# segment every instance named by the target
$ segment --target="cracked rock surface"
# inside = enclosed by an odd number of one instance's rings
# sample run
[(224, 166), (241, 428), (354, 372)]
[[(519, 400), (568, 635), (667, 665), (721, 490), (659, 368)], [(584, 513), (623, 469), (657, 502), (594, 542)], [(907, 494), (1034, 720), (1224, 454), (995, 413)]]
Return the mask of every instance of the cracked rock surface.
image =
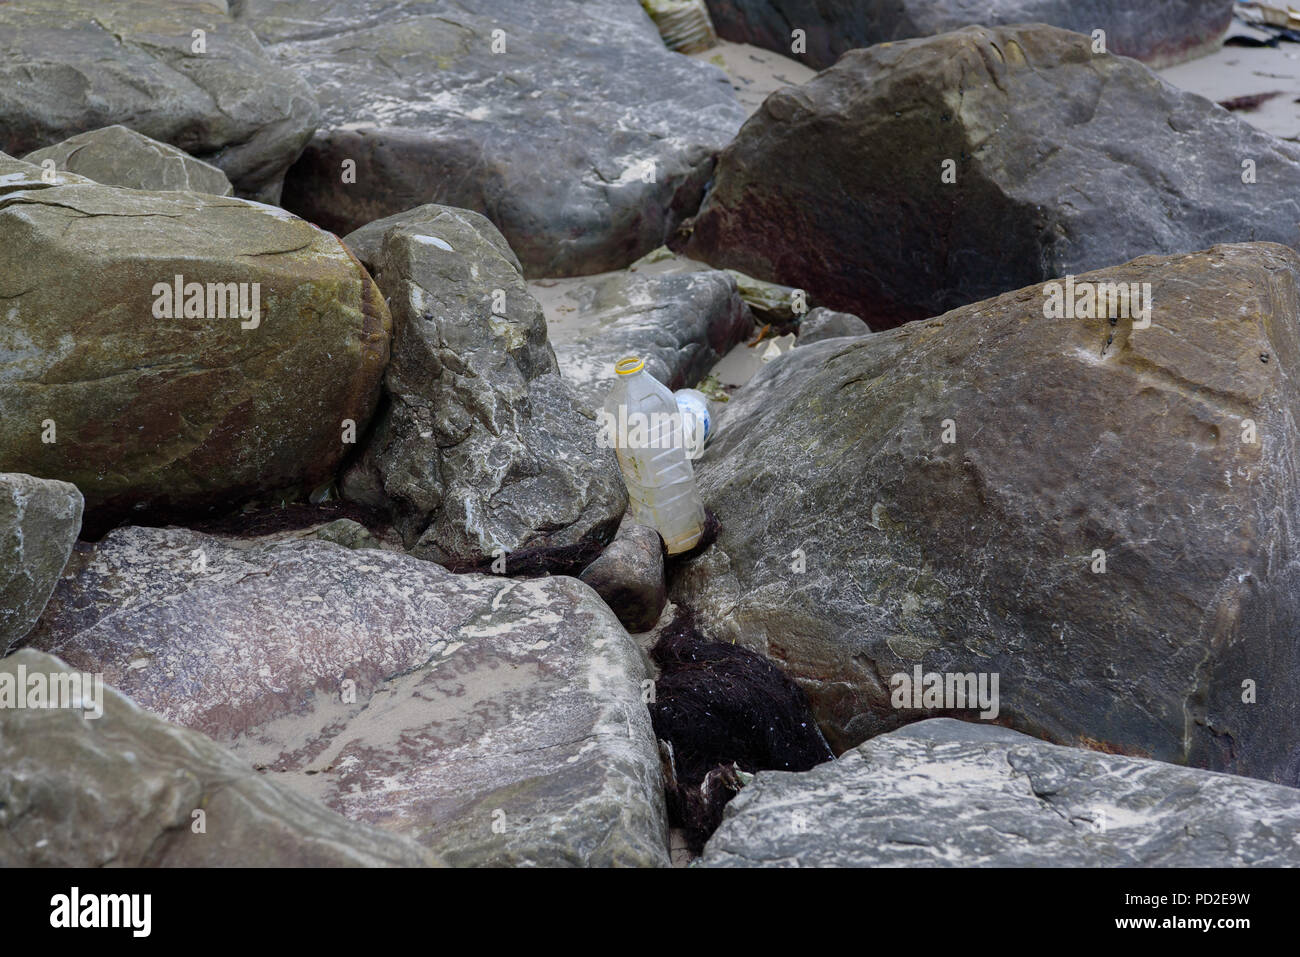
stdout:
[[(0, 154), (0, 395), (0, 469), (74, 482), (85, 497), (87, 522), (107, 527), (123, 516), (187, 516), (281, 489), (312, 488), (330, 477), (350, 446), (344, 440), (348, 420), (361, 435), (376, 403), (389, 351), (391, 317), (372, 279), (337, 238), (275, 207), (231, 197), (108, 187), (64, 171), (45, 183), (42, 168)], [(237, 313), (241, 302), (251, 310), (256, 290), (257, 315), (246, 320)], [(174, 294), (177, 275), (183, 278), (180, 300)]]
[(66, 482), (38, 479), (24, 474), (0, 473), (0, 655), (4, 654), (30, 631), (38, 619), (64, 568), (80, 529), (84, 500), (76, 487)]
[[(0, 708), (0, 867), (339, 867), (428, 866), (437, 860), (410, 841), (370, 826), (351, 822), (271, 778), (257, 774), (247, 764), (200, 733), (172, 725), (146, 712), (112, 687), (102, 688), (102, 715), (91, 719), (82, 708)], [(0, 661), (0, 685), (29, 688), (34, 677), (49, 687), (70, 677), (68, 664), (50, 655), (24, 649)]]
[(182, 529), (123, 528), (94, 545), (80, 546), (30, 643), (83, 670), (104, 672), (105, 681), (160, 717), (208, 735), (283, 787), (314, 798), (348, 818), (408, 837), (452, 865), (667, 865), (668, 855), (662, 772), (641, 686), (647, 671), (642, 652), (594, 592), (574, 578), (554, 577), (524, 581), (479, 574), (456, 575), (435, 564), (395, 553), (309, 540), (242, 546)]
[(489, 220), (472, 211), (429, 205), (372, 223), (344, 240), (371, 272), (388, 301), (396, 324), (392, 360), (386, 372), (384, 409), (341, 485), (346, 498), (391, 512), (410, 552), (456, 569), (486, 568), (502, 557), (509, 575), (544, 570), (577, 574), (613, 536), (627, 505), (627, 492), (612, 449), (599, 447), (596, 423), (582, 413), (550, 347), (543, 310), (527, 291), (518, 260)]
[(101, 184), (145, 190), (177, 190), (228, 196), (234, 191), (223, 171), (165, 143), (159, 142), (122, 125), (114, 125), (73, 136), (63, 141), (27, 154), (23, 161), (39, 166), (48, 161), (54, 162), (56, 170), (66, 170)]
[(699, 866), (936, 867), (1300, 867), (1300, 789), (1141, 759), (1053, 745), (994, 725), (933, 718), (873, 739), (835, 760), (803, 773), (760, 772), (726, 808), (723, 823), (709, 841)]
[[(428, 202), (483, 212), (502, 232), (530, 277), (584, 275), (623, 267), (658, 246), (697, 208), (716, 156), (746, 117), (722, 71), (669, 51), (637, 0), (246, 0), (237, 6), (237, 20), (255, 30), (277, 64), (305, 78), (321, 101), (321, 126), (286, 180), (284, 206), (341, 235), (376, 220)], [(348, 159), (355, 164), (356, 182), (345, 182), (340, 172)]]
[[(221, 169), (243, 197), (278, 203), (284, 171), (296, 159), (316, 127), (319, 109), (304, 79), (273, 63), (252, 31), (231, 21), (222, 5), (151, 0), (105, 3), (94, 0), (24, 0), (0, 5), (0, 150), (17, 155), (56, 144), (72, 135), (119, 123), (151, 138), (169, 144)], [(195, 30), (203, 31), (203, 52), (195, 51)]]
[(671, 599), (696, 610), (700, 626), (714, 639), (738, 642), (770, 656), (806, 689), (826, 736), (838, 751), (946, 708), (895, 708), (891, 678), (914, 671), (1000, 675), (1000, 722), (1056, 743), (1085, 745), (1296, 785), (1300, 782), (1300, 619), (1300, 451), (1296, 423), (1300, 405), (1300, 256), (1286, 246), (1240, 243), (1182, 256), (1144, 258), (1076, 279), (1150, 284), (1151, 325), (1130, 318), (1045, 318), (1045, 286), (1033, 286), (895, 330), (801, 346), (767, 365), (722, 408), (716, 436), (695, 466), (705, 504), (722, 522), (718, 543), (680, 570)]

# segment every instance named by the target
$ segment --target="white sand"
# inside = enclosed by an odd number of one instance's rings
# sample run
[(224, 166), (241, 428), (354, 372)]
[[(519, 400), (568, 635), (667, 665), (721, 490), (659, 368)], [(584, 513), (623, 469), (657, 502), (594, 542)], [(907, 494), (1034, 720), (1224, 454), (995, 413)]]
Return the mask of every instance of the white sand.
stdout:
[(800, 85), (815, 75), (816, 71), (788, 57), (750, 45), (719, 41), (718, 47), (689, 56), (694, 59), (710, 63), (723, 69), (730, 78), (738, 99), (752, 116), (769, 94), (785, 86)]
[[(1280, 138), (1295, 139), (1300, 137), (1300, 103), (1295, 102), (1300, 96), (1300, 44), (1282, 42), (1278, 48), (1225, 47), (1215, 53), (1157, 72), (1169, 83), (1217, 102), (1230, 98), (1279, 91), (1283, 94), (1264, 103), (1255, 111), (1235, 111), (1238, 117)], [(1254, 33), (1235, 24), (1228, 35)]]

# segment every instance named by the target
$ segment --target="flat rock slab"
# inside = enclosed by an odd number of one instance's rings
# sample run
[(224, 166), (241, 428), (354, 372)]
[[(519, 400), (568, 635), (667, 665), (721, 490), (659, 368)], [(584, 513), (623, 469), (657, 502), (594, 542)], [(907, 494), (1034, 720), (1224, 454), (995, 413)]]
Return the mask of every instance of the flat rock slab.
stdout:
[[(92, 679), (50, 655), (24, 649), (0, 661), (0, 787), (0, 867), (323, 867), (427, 866), (437, 859), (410, 841), (367, 825), (351, 822), (270, 777), (255, 772), (241, 760), (200, 733), (172, 725), (145, 711), (110, 686), (97, 689)], [(49, 689), (44, 706), (35, 707), (37, 689)], [(3, 696), (24, 694), (22, 708)], [(53, 690), (79, 687), (80, 695)]]
[(329, 479), (374, 410), (389, 351), (391, 317), (373, 281), (337, 238), (275, 207), (240, 199), (185, 192), (150, 192), (103, 186), (64, 171), (45, 182), (42, 168), (0, 155), (0, 415), (0, 469), (74, 482), (85, 496), (87, 525), (109, 526), (124, 515), (187, 516), (281, 489), (310, 489)]
[[(251, 30), (231, 22), (223, 9), (205, 4), (179, 4), (163, 0), (129, 0), (107, 4), (91, 0), (24, 0), (0, 5), (0, 149), (17, 156), (58, 143), (72, 135), (120, 123), (220, 168), (242, 195), (268, 202), (277, 202), (284, 173), (316, 129), (318, 109), (305, 81), (272, 62)], [(203, 52), (196, 51), (195, 30), (203, 31)]]
[(0, 473), (0, 655), (4, 653), (27, 634), (36, 623), (67, 562), (81, 526), (83, 498), (75, 486), (65, 482), (39, 479), (24, 474)]
[[(1199, 56), (1218, 47), (1232, 19), (1233, 0), (1030, 0), (803, 0), (706, 0), (719, 35), (727, 39), (756, 45), (791, 56), (819, 70), (830, 66), (846, 51), (879, 43), (936, 35), (974, 24), (993, 26), (1027, 23), (1042, 23), (1090, 35), (1103, 29), (1108, 50), (1117, 54), (1136, 58), (1158, 68)], [(803, 30), (803, 52), (794, 51), (792, 30)]]
[[(674, 237), (673, 246), (712, 265), (807, 289), (810, 304), (853, 313), (878, 330), (929, 316), (1036, 282), (1092, 270), (1144, 255), (1189, 252), (1224, 242), (1273, 241), (1300, 248), (1300, 147), (1276, 139), (1200, 96), (1174, 89), (1134, 59), (1094, 53), (1088, 37), (1043, 25), (971, 29), (853, 51), (808, 83), (774, 93), (719, 158), (716, 178), (689, 235)], [(1170, 162), (1170, 157), (1196, 157), (1195, 162)]]
[(1152, 257), (1077, 278), (1076, 292), (1109, 281), (1149, 285), (1149, 327), (1138, 318), (1047, 318), (1051, 287), (1038, 285), (895, 330), (801, 346), (769, 364), (721, 410), (716, 436), (695, 466), (704, 502), (722, 522), (718, 543), (679, 571), (670, 597), (697, 612), (701, 626), (715, 639), (740, 642), (777, 660), (807, 690), (819, 722), (837, 751), (926, 716), (970, 716), (984, 709), (953, 698), (897, 697), (899, 674), (969, 675), (998, 683), (997, 721), (1044, 739), (1299, 784), (1300, 756), (1300, 568), (1281, 558), (1300, 546), (1291, 517), (1300, 506), (1295, 375), (1300, 366), (1300, 255), (1277, 244), (1242, 244), (1176, 257)]
[(167, 144), (159, 142), (124, 126), (115, 125), (73, 136), (61, 142), (23, 156), (25, 162), (48, 168), (47, 161), (57, 170), (66, 170), (105, 185), (147, 190), (177, 190), (228, 196), (233, 194), (232, 185), (222, 170)]
[(575, 579), (559, 577), (520, 581), (485, 575), (458, 575), (410, 556), (308, 540), (243, 548), (186, 530), (125, 528), (75, 556), (31, 642), (84, 670), (93, 670), (154, 714), (209, 735), (286, 787), (316, 798), (348, 818), (402, 834), (456, 865), (660, 865), (669, 862), (659, 755), (641, 690), (646, 666), (639, 649), (593, 591)]
[(388, 299), (396, 326), (392, 360), (385, 374), (386, 410), (341, 485), (350, 500), (390, 511), (409, 551), (457, 570), (493, 568), (508, 574), (578, 573), (613, 536), (627, 505), (627, 494), (613, 450), (599, 446), (596, 423), (583, 413), (561, 374), (547, 337), (547, 325), (539, 304), (529, 295), (519, 263), (499, 231), (479, 213), (430, 204), (368, 225), (343, 240), (367, 266)]
[(727, 351), (753, 334), (754, 317), (740, 295), (734, 277), (719, 269), (667, 274), (614, 273), (568, 294), (578, 305), (575, 313), (551, 327), (556, 357), (566, 381), (575, 389), (580, 406), (592, 413), (600, 409), (615, 380), (614, 364), (626, 355), (644, 358), (648, 372), (672, 390), (696, 386)]
[(934, 718), (870, 740), (836, 760), (804, 773), (760, 772), (726, 808), (724, 821), (709, 841), (698, 867), (802, 866), (807, 867), (1300, 867), (1300, 789), (1141, 759), (1049, 744), (1001, 727)]
[[(284, 206), (342, 235), (377, 219), (429, 202), (482, 212), (500, 228), (530, 276), (582, 275), (623, 267), (659, 245), (697, 208), (717, 152), (733, 137), (746, 115), (721, 71), (667, 50), (651, 20), (635, 0), (246, 0), (237, 17), (257, 32), (278, 64), (305, 77), (322, 102), (322, 126), (285, 182)], [(348, 161), (356, 171), (353, 183), (343, 177)]]

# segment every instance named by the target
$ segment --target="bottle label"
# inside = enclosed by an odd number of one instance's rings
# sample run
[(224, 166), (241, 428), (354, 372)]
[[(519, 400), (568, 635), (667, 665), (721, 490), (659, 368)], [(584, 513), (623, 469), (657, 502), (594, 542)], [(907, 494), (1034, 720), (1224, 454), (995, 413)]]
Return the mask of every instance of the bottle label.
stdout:
[(647, 413), (629, 410), (621, 403), (615, 412), (605, 409), (598, 411), (598, 447), (627, 450), (682, 448), (690, 459), (698, 459), (703, 452), (704, 438), (707, 434), (707, 420), (696, 413), (680, 410), (674, 413)]

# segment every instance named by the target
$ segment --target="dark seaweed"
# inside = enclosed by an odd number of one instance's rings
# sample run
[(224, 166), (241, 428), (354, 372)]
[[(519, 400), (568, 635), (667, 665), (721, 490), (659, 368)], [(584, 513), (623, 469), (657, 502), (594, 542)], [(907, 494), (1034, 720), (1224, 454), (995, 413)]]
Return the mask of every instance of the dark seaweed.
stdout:
[(655, 734), (673, 746), (676, 779), (669, 782), (669, 811), (674, 824), (683, 828), (692, 850), (698, 853), (721, 820), (722, 808), (739, 789), (739, 779), (731, 765), (750, 773), (765, 770), (804, 771), (834, 757), (815, 721), (806, 694), (768, 658), (736, 645), (708, 640), (697, 630), (693, 614), (681, 609), (662, 634), (650, 654), (662, 671), (650, 708)]

